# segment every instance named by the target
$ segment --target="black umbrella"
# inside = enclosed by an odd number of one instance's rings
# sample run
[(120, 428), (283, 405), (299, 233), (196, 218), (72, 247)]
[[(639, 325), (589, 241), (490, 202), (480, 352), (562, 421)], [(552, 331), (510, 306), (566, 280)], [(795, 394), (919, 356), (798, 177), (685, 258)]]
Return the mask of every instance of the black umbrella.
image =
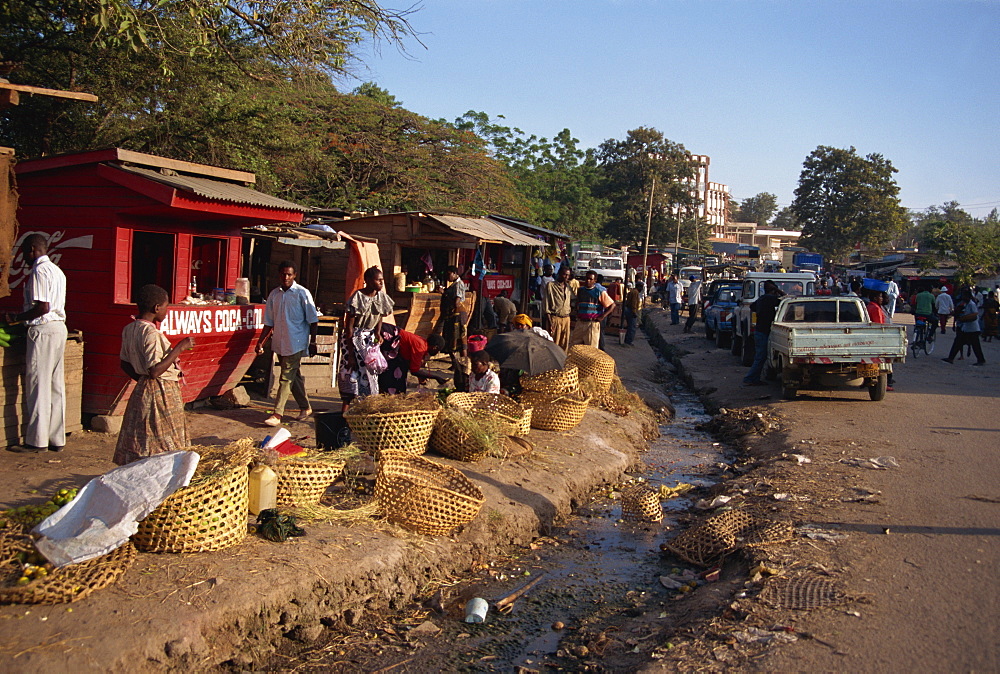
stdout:
[(553, 342), (542, 337), (530, 330), (508, 332), (494, 336), (484, 350), (504, 368), (521, 370), (530, 376), (564, 367), (566, 356), (562, 349)]

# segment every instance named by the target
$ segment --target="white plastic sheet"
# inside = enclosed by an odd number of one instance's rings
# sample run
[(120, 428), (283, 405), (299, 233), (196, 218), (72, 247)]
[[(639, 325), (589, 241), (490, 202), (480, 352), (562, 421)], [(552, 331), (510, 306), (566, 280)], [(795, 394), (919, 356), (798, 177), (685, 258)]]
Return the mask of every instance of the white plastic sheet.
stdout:
[(80, 491), (75, 499), (35, 527), (34, 532), (43, 537), (36, 542), (36, 547), (50, 562), (59, 567), (88, 560), (109, 553), (123, 544), (137, 531), (139, 522), (177, 490), (189, 484), (201, 457), (194, 451), (176, 451), (156, 455), (112, 470), (92, 480)]

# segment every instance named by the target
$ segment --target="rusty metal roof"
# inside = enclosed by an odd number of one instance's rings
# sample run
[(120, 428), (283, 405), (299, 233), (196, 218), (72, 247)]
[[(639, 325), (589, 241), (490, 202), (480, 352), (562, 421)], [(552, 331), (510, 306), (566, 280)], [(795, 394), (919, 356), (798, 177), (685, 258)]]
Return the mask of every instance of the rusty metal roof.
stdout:
[(545, 245), (545, 242), (515, 228), (490, 219), (482, 218), (472, 218), (457, 216), (432, 214), (428, 214), (428, 217), (458, 232), (486, 241), (508, 243), (515, 245), (532, 246), (538, 246)]
[(256, 190), (229, 182), (180, 174), (174, 171), (163, 172), (135, 166), (117, 165), (111, 164), (115, 168), (164, 184), (179, 190), (192, 193), (205, 198), (232, 203), (299, 212), (308, 212), (312, 208), (304, 206), (263, 193)]

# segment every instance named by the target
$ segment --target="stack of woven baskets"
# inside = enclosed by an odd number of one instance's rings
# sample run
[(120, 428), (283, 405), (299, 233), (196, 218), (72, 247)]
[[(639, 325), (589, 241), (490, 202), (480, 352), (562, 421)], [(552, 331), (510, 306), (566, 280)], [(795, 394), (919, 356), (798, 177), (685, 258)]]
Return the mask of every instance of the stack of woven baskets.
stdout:
[(579, 390), (579, 367), (567, 361), (566, 368), (559, 370), (555, 370), (532, 376), (522, 376), (520, 381), (522, 388), (520, 400), (523, 406), (532, 408), (531, 427), (544, 430), (565, 432), (573, 429), (582, 421), (590, 401), (590, 397)]
[[(372, 454), (378, 464), (374, 493), (376, 505), (386, 519), (418, 533), (429, 535), (445, 535), (476, 518), (485, 500), (481, 490), (459, 470), (422, 457), (428, 446), (441, 413), (441, 408), (376, 412), (354, 405), (345, 416), (354, 440), (360, 448)], [(455, 448), (454, 458), (473, 460), (479, 457), (463, 454), (462, 438), (453, 432), (439, 433), (436, 449)], [(504, 408), (511, 423), (520, 421), (514, 410)]]

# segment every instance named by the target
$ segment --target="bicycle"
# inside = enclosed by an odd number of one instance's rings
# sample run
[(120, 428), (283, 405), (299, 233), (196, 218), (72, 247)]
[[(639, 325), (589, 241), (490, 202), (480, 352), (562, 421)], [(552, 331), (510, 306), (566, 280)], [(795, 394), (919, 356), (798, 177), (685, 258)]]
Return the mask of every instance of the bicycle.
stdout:
[(922, 349), (926, 355), (932, 354), (934, 350), (936, 342), (936, 334), (937, 322), (932, 319), (927, 319), (923, 317), (917, 317), (915, 323), (913, 340), (911, 346), (914, 358), (918, 357), (918, 351)]

